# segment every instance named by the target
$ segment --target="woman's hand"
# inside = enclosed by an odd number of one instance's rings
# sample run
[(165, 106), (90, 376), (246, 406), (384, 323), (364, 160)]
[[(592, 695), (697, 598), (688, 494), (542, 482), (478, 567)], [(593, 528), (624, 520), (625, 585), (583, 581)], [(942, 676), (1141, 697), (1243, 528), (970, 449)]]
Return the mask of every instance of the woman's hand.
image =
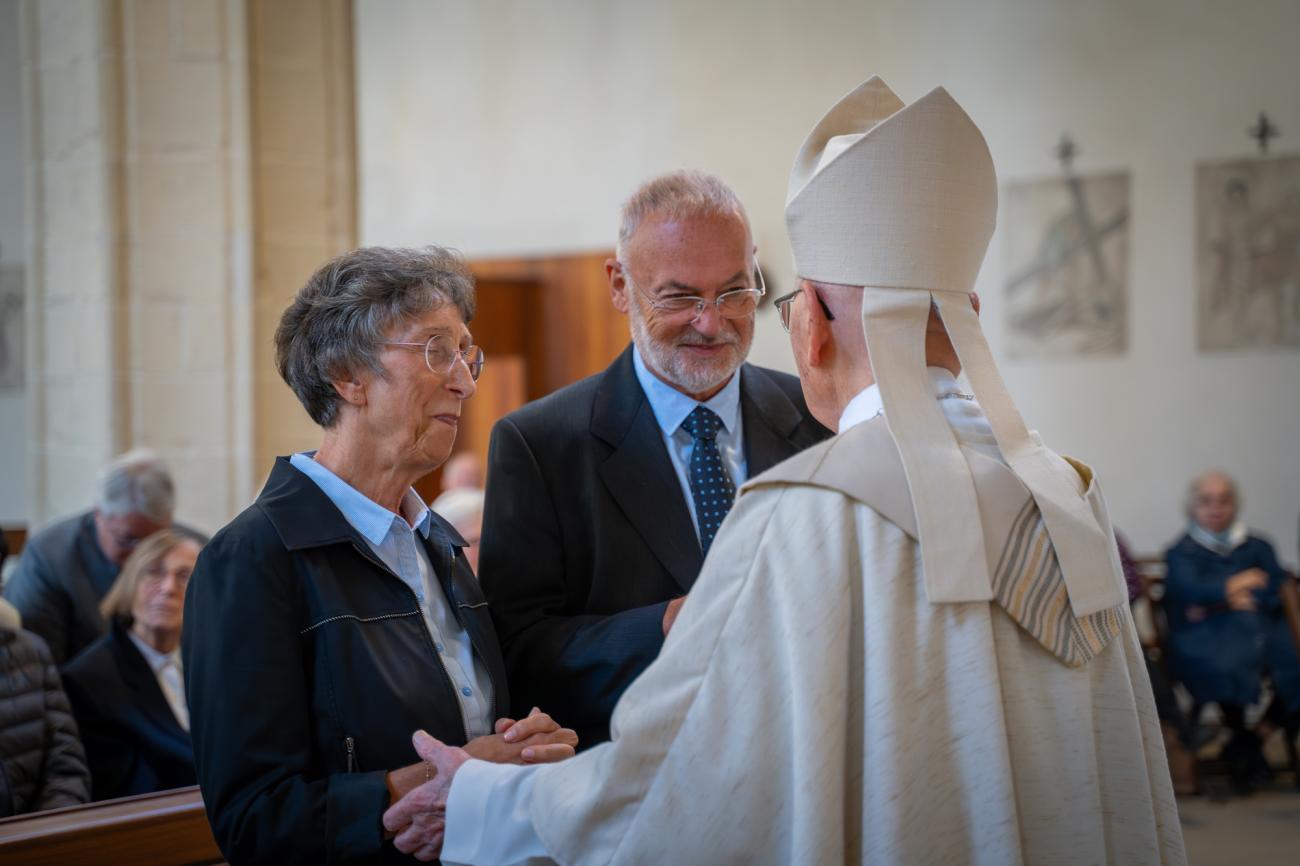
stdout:
[(494, 727), (497, 733), (473, 739), (464, 747), (471, 757), (492, 762), (524, 764), (557, 762), (573, 756), (579, 739), (573, 730), (561, 727), (547, 714), (535, 707), (527, 718), (517, 721), (506, 718), (499, 719)]

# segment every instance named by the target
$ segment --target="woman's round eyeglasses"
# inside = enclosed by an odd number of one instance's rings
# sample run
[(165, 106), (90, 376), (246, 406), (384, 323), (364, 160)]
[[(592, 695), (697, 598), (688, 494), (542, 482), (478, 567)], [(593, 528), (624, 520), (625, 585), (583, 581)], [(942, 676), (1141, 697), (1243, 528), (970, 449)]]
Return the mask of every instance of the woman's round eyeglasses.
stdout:
[(430, 371), (441, 376), (450, 375), (457, 361), (463, 361), (473, 381), (478, 381), (485, 362), (484, 351), (478, 345), (470, 345), (464, 350), (452, 345), (448, 336), (443, 334), (434, 334), (424, 343), (385, 341), (382, 345), (406, 348), (412, 351), (422, 351), (426, 365)]

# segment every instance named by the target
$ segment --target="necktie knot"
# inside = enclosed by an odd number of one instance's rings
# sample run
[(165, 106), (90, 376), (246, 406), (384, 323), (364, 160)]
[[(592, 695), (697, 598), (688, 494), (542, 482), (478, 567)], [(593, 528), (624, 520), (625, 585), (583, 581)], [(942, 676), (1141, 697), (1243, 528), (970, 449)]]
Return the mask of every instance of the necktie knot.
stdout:
[(722, 425), (721, 419), (711, 409), (699, 404), (687, 417), (682, 423), (682, 427), (695, 441), (716, 439), (717, 433)]

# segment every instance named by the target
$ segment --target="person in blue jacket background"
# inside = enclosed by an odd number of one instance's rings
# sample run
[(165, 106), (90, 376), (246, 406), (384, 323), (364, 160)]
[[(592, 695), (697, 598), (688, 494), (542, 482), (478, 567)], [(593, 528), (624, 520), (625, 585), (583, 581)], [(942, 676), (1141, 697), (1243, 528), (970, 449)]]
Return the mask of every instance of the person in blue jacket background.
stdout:
[[(1217, 704), (1234, 736), (1224, 752), (1239, 787), (1246, 787), (1263, 764), (1260, 748), (1261, 739), (1275, 727), (1284, 727), (1292, 737), (1300, 720), (1300, 660), (1282, 608), (1278, 589), (1291, 577), (1280, 566), (1270, 542), (1250, 533), (1239, 519), (1240, 499), (1235, 482), (1223, 472), (1211, 471), (1194, 479), (1187, 498), (1188, 530), (1166, 553), (1167, 574), (1165, 604), (1169, 620), (1169, 648), (1174, 675), (1185, 685), (1197, 705)], [(1252, 730), (1246, 726), (1245, 708), (1259, 700), (1264, 676), (1270, 677), (1275, 695), (1260, 725)]]

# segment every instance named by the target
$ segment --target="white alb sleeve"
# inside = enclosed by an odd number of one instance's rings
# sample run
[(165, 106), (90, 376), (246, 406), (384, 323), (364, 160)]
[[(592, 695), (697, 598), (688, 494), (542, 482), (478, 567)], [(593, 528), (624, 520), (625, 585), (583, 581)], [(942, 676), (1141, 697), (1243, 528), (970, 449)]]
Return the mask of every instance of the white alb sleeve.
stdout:
[(446, 827), (441, 862), (446, 866), (540, 866), (553, 863), (532, 824), (529, 805), (537, 766), (524, 766), (469, 760), (458, 769), (449, 792), (446, 816)]

